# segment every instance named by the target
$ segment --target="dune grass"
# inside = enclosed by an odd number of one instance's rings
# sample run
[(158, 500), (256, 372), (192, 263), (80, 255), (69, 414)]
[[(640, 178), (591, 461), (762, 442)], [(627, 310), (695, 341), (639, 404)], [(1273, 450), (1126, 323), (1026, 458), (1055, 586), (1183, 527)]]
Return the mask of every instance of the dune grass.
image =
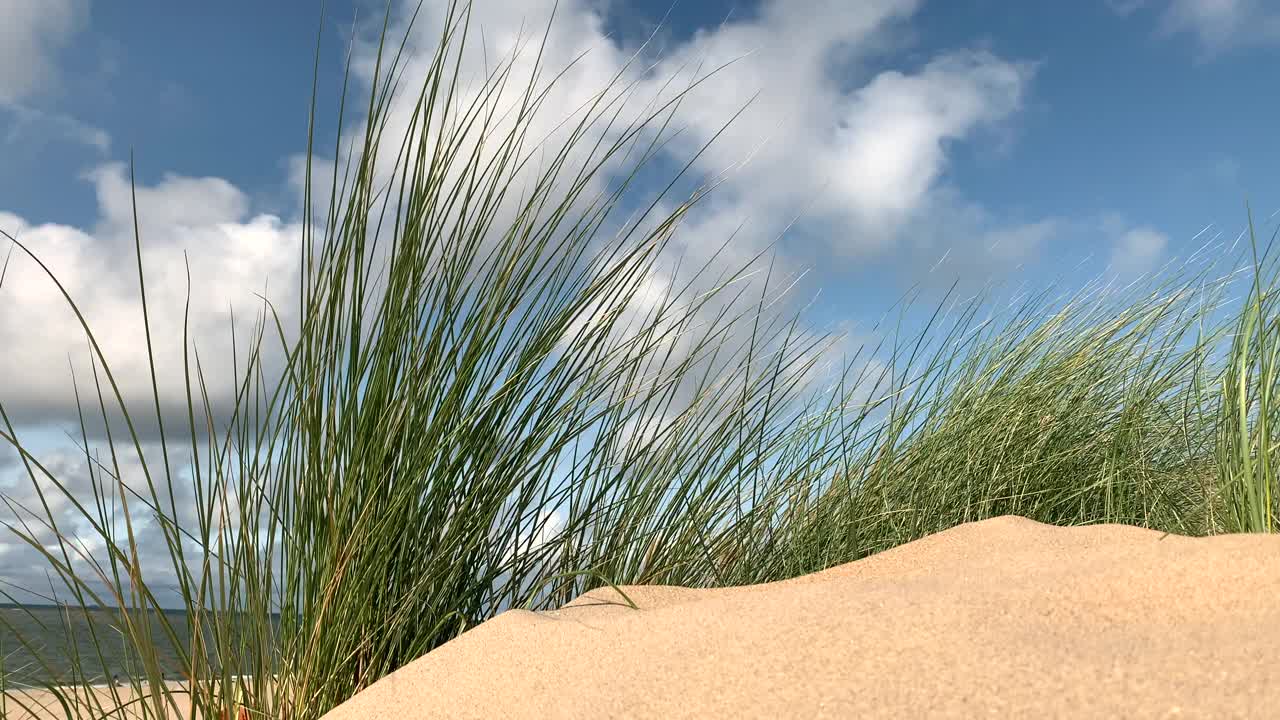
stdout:
[[(17, 436), (21, 421), (0, 408), (0, 436), (17, 450), (42, 506), (17, 507), (7, 528), (44, 555), (59, 598), (81, 613), (97, 656), (77, 656), (72, 674), (49, 688), (73, 716), (100, 716), (111, 705), (72, 711), (69, 687), (91, 682), (112, 643), (125, 645), (135, 671), (126, 679), (140, 715), (159, 718), (178, 707), (155, 649), (158, 637), (177, 645), (193, 704), (204, 717), (314, 718), (404, 664), (510, 607), (553, 608), (597, 586), (655, 583), (708, 587), (779, 580), (847, 562), (961, 523), (1011, 513), (1054, 524), (1126, 523), (1189, 535), (1279, 530), (1273, 486), (1277, 328), (1269, 266), (1250, 228), (1252, 282), (1237, 314), (1213, 324), (1210, 313), (1229, 304), (1243, 270), (1213, 262), (1175, 267), (1160, 283), (1121, 290), (1095, 283), (1056, 306), (1047, 290), (994, 313), (982, 295), (963, 304), (947, 295), (922, 333), (846, 357), (836, 385), (816, 388), (812, 371), (824, 345), (794, 341), (800, 317), (768, 322), (762, 310), (715, 316), (713, 301), (733, 296), (751, 265), (692, 298), (673, 289), (635, 328), (623, 322), (684, 215), (713, 188), (705, 187), (643, 231), (653, 206), (610, 241), (599, 232), (633, 180), (588, 201), (583, 194), (606, 160), (639, 154), (638, 171), (659, 147), (685, 93), (630, 126), (613, 128), (625, 99), (602, 91), (560, 149), (530, 143), (527, 131), (547, 92), (531, 83), (516, 109), (516, 130), (500, 135), (488, 100), (457, 111), (451, 54), (466, 42), (470, 4), (454, 3), (427, 77), (404, 77), (402, 48), (384, 47), (365, 112), (368, 129), (347, 162), (336, 148), (328, 185), (307, 166), (298, 328), (286, 328), (269, 303), (247, 350), (231, 417), (219, 420), (190, 338), (183, 335), (187, 397), (185, 424), (163, 414), (153, 359), (151, 407), (129, 407), (89, 324), (67, 292), (94, 355), (93, 399), (82, 404), (106, 426), (107, 462), (96, 459), (83, 414), (80, 429), (94, 497), (80, 497)], [(160, 524), (189, 624), (180, 628), (162, 614), (132, 528), (144, 515)], [(507, 226), (493, 225), (517, 172), (538, 156), (546, 168)], [(405, 137), (383, 145), (392, 97), (415, 91), (417, 114)], [(64, 495), (93, 532), (94, 553), (50, 511), (49, 495)], [(565, 164), (595, 122), (612, 128), (578, 168)], [(178, 522), (177, 488), (185, 482), (195, 499), (195, 526)], [(140, 236), (134, 243), (143, 320), (150, 332)], [(144, 477), (121, 477), (122, 452), (143, 457)], [(513, 70), (507, 61), (486, 78), (485, 93), (497, 93)], [(549, 509), (564, 511), (564, 524), (534, 543)], [(147, 452), (140, 414), (154, 412), (158, 438)], [(395, 159), (394, 182), (380, 186), (376, 160)], [(282, 372), (270, 373), (262, 360), (273, 343), (284, 359)], [(6, 234), (19, 252), (39, 262), (37, 250)], [(83, 608), (119, 607), (109, 621)]]

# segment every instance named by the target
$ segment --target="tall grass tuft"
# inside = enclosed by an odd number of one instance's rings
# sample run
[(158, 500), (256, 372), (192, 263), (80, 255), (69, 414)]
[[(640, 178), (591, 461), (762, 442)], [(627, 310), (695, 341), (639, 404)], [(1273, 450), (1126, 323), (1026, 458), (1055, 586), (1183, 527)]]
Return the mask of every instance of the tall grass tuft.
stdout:
[(1250, 247), (1255, 268), (1254, 281), (1237, 322), (1222, 383), (1222, 406), (1217, 451), (1217, 461), (1228, 506), (1227, 527), (1236, 532), (1271, 532), (1280, 529), (1277, 523), (1277, 493), (1273, 492), (1277, 469), (1274, 453), (1280, 443), (1276, 439), (1279, 420), (1275, 394), (1280, 387), (1280, 370), (1277, 366), (1277, 354), (1280, 350), (1280, 320), (1274, 314), (1275, 290), (1270, 284), (1263, 286), (1261, 278), (1270, 246), (1259, 258), (1251, 211), (1249, 217)]
[[(81, 321), (92, 356), (96, 413), (106, 430), (107, 461), (92, 452), (83, 409), (79, 424), (92, 498), (40, 461), (0, 403), (1, 436), (17, 450), (40, 507), (22, 507), (6, 496), (10, 530), (43, 556), (52, 581), (48, 596), (68, 604), (64, 629), (88, 635), (93, 651), (58, 676), (49, 653), (7, 619), (11, 635), (45, 667), (50, 694), (72, 716), (97, 717), (127, 698), (144, 717), (164, 717), (188, 700), (203, 717), (315, 718), (406, 663), (508, 608), (554, 608), (592, 587), (644, 583), (717, 586), (784, 579), (855, 559), (957, 524), (1012, 512), (1055, 525), (1122, 522), (1187, 534), (1273, 529), (1274, 326), (1260, 260), (1234, 336), (1209, 316), (1228, 302), (1238, 271), (1186, 265), (1152, 289), (1091, 286), (1054, 309), (1047, 291), (979, 321), (986, 295), (961, 304), (947, 294), (917, 337), (858, 349), (831, 386), (812, 388), (831, 338), (801, 342), (797, 323), (765, 316), (767, 283), (755, 311), (729, 315), (758, 256), (702, 294), (671, 288), (659, 299), (647, 283), (683, 218), (714, 186), (705, 186), (643, 230), (658, 201), (609, 240), (600, 231), (641, 168), (652, 159), (689, 88), (630, 126), (615, 127), (627, 93), (599, 92), (559, 148), (527, 137), (551, 89), (530, 80), (506, 129), (492, 104), (512, 74), (515, 56), (494, 68), (473, 104), (456, 109), (457, 61), (466, 42), (471, 4), (454, 1), (426, 76), (405, 77), (404, 44), (390, 48), (385, 24), (364, 128), (346, 163), (337, 145), (326, 199), (313, 167), (315, 100), (309, 130), (297, 328), (266, 302), (244, 354), (230, 418), (219, 418), (197, 352), (184, 332), (185, 419), (163, 414), (153, 353), (151, 408), (130, 407), (80, 307), (31, 247), (6, 234), (18, 251), (38, 263)], [(134, 527), (143, 516), (160, 526), (170, 567), (143, 566)], [(119, 645), (128, 664), (127, 686), (84, 704), (85, 689), (109, 667)], [(175, 575), (186, 623), (158, 611), (155, 572)], [(585, 194), (606, 163), (630, 159), (639, 156), (619, 187), (591, 198)], [(413, 92), (405, 134), (384, 145), (394, 101)], [(134, 229), (142, 319), (152, 348), (141, 239)], [(67, 527), (48, 499), (66, 499), (88, 538)], [(528, 194), (514, 199), (511, 187), (537, 158), (539, 173)], [(158, 647), (174, 646), (183, 684), (175, 685)], [(140, 457), (143, 476), (126, 478), (119, 458), (128, 451)], [(147, 448), (139, 420), (154, 412), (157, 441)], [(1220, 368), (1212, 351), (1230, 336), (1228, 359)], [(602, 141), (576, 155), (600, 122)], [(176, 505), (184, 483), (194, 508)]]

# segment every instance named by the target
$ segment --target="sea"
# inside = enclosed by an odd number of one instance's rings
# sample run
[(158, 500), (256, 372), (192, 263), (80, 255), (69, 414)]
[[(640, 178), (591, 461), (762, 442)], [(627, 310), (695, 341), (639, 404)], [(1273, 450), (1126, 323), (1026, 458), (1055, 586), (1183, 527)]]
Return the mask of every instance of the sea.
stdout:
[[(74, 606), (0, 604), (0, 674), (6, 687), (38, 687), (86, 680), (93, 684), (114, 682), (142, 672), (136, 654), (128, 653), (122, 633), (117, 628), (121, 626), (119, 612), (113, 608), (84, 609)], [(163, 628), (162, 618), (168, 622), (186, 650), (190, 648), (188, 618), (186, 610), (152, 611), (147, 614), (156, 654), (166, 679), (180, 679), (180, 654)], [(77, 665), (77, 658), (82, 677), (71, 673)]]

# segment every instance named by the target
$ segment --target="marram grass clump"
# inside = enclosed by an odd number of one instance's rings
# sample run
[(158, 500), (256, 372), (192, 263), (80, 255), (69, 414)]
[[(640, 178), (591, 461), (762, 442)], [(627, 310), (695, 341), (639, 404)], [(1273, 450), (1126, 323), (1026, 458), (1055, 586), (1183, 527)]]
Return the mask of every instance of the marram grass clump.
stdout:
[[(298, 327), (285, 329), (273, 305), (265, 304), (228, 420), (219, 422), (194, 348), (185, 335), (186, 418), (177, 423), (162, 411), (153, 355), (151, 407), (127, 407), (116, 376), (70, 294), (94, 359), (93, 409), (108, 431), (105, 459), (89, 461), (92, 498), (81, 497), (29, 449), (0, 403), (0, 436), (17, 451), (42, 507), (15, 507), (7, 528), (43, 555), (67, 630), (90, 642), (64, 672), (5, 615), (9, 633), (51, 678), (47, 689), (70, 717), (100, 717), (128, 694), (141, 717), (164, 717), (189, 700), (202, 717), (313, 719), (399, 667), (509, 607), (553, 608), (598, 585), (658, 583), (705, 587), (776, 581), (844, 563), (961, 523), (1011, 513), (1062, 526), (1116, 521), (1186, 534), (1277, 530), (1273, 487), (1277, 328), (1268, 263), (1250, 232), (1253, 280), (1237, 316), (1213, 325), (1210, 312), (1227, 304), (1240, 272), (1185, 266), (1158, 285), (1120, 294), (1092, 286), (1055, 309), (1046, 293), (978, 322), (984, 298), (961, 305), (946, 297), (920, 335), (848, 357), (837, 383), (815, 391), (807, 381), (823, 348), (794, 341), (798, 319), (767, 323), (763, 311), (704, 319), (712, 302), (738, 291), (750, 265), (691, 300), (669, 292), (634, 327), (625, 321), (679, 222), (712, 188), (703, 188), (663, 218), (649, 219), (657, 203), (610, 241), (599, 230), (660, 143), (684, 93), (623, 129), (613, 127), (624, 104), (611, 85), (593, 99), (561, 148), (528, 143), (527, 132), (549, 91), (532, 79), (504, 133), (491, 101), (513, 71), (514, 58), (497, 65), (473, 105), (457, 110), (451, 57), (466, 45), (470, 5), (453, 3), (426, 77), (404, 75), (403, 48), (380, 50), (364, 131), (346, 158), (338, 145), (326, 203), (308, 140)], [(163, 531), (170, 567), (143, 566), (133, 527), (139, 517), (153, 518)], [(583, 192), (604, 166), (640, 148), (641, 157), (616, 191), (588, 199)], [(121, 645), (130, 669), (119, 689), (77, 705)], [(92, 534), (94, 553), (49, 508), (52, 496), (64, 496)], [(152, 574), (175, 575), (185, 613), (161, 613)], [(384, 139), (394, 100), (416, 98), (404, 137)], [(543, 169), (529, 196), (511, 197), (512, 183), (536, 157)], [(196, 523), (181, 523), (173, 498), (184, 483), (194, 499)], [(161, 452), (146, 452), (138, 424), (154, 413)], [(141, 458), (142, 478), (123, 477), (119, 457), (129, 451)], [(139, 237), (134, 239), (143, 322), (149, 323)], [(610, 140), (581, 152), (587, 132), (603, 120)], [(284, 358), (279, 372), (268, 372), (263, 359), (272, 347)], [(176, 649), (177, 674), (160, 659), (160, 643)], [(17, 252), (39, 262), (36, 250), (7, 234)], [(566, 517), (558, 528), (544, 524), (557, 507)], [(6, 711), (24, 706), (23, 694), (10, 694)]]

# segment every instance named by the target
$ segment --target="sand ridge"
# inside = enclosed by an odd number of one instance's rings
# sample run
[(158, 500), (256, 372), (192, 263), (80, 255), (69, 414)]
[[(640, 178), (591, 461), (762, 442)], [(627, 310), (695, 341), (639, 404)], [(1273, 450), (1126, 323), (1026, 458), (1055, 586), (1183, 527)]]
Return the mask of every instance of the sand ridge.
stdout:
[(1280, 715), (1280, 536), (1237, 535), (1191, 538), (1118, 524), (1064, 528), (1006, 516), (958, 526), (861, 560), (799, 578), (758, 585), (718, 589), (630, 586), (621, 588), (641, 609), (633, 610), (610, 588), (595, 589), (553, 612), (505, 611), (375, 684), (332, 712), (325, 720), (411, 720), (415, 718), (768, 718), (1013, 717), (1248, 718)]

